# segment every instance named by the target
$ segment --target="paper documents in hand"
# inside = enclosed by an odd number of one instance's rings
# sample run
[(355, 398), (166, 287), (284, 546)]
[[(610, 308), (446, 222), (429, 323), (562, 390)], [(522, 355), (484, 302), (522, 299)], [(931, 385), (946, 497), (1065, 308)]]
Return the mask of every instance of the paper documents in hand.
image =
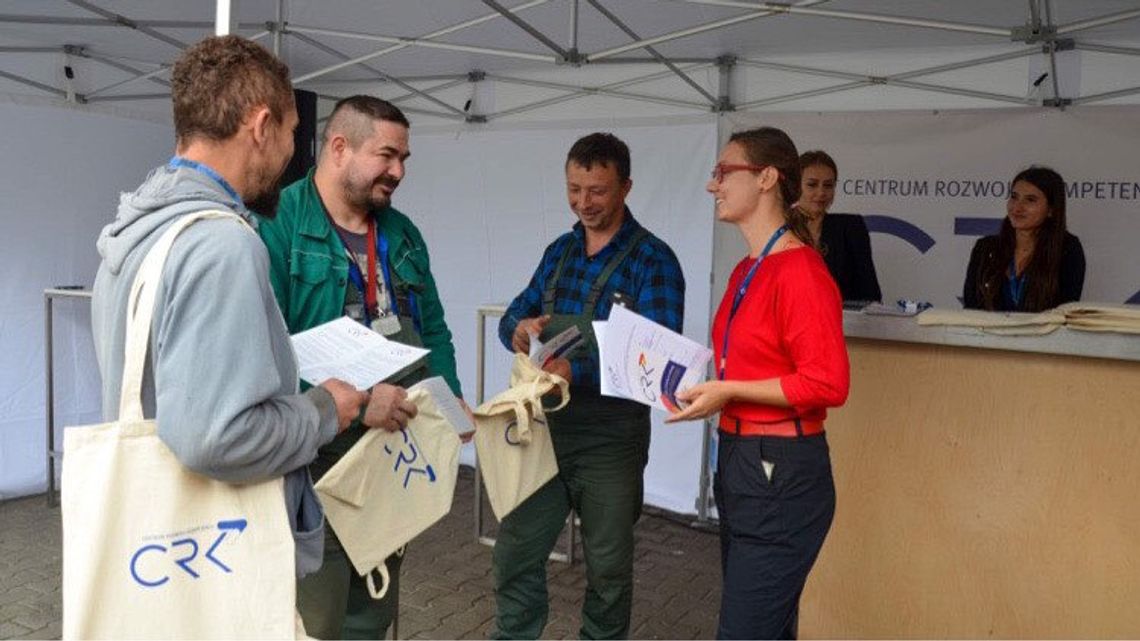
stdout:
[(681, 408), (675, 397), (677, 392), (703, 380), (713, 352), (708, 348), (620, 306), (615, 305), (607, 322), (593, 322), (599, 345), (602, 394), (631, 400), (673, 413)]
[(475, 431), (475, 425), (463, 407), (459, 400), (454, 394), (444, 378), (436, 376), (424, 380), (408, 388), (409, 392), (418, 389), (423, 389), (431, 396), (444, 419), (450, 424), (457, 434), (465, 434)]
[(580, 345), (584, 340), (579, 329), (575, 326), (571, 326), (543, 344), (532, 338), (529, 357), (534, 364), (540, 368), (544, 367), (551, 360), (562, 357)]
[(359, 390), (365, 390), (404, 371), (429, 354), (429, 350), (408, 346), (388, 339), (346, 316), (299, 333), (292, 336), (292, 344), (298, 360), (300, 378), (315, 386), (331, 378), (337, 378), (350, 384)]

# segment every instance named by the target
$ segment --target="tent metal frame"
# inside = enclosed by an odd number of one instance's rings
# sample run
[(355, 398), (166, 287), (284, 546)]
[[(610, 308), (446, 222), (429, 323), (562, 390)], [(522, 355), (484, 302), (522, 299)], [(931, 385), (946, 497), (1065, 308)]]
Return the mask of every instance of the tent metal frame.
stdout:
[[(480, 0), (491, 10), (486, 14), (416, 36), (366, 33), (288, 23), (285, 0), (276, 0), (274, 20), (261, 23), (236, 22), (237, 0), (215, 0), (216, 21), (138, 20), (111, 11), (90, 0), (64, 0), (92, 15), (77, 17), (0, 14), (0, 24), (38, 24), (129, 29), (180, 50), (188, 46), (162, 29), (200, 29), (216, 33), (243, 32), (258, 40), (271, 35), (272, 50), (280, 56), (286, 37), (338, 59), (338, 63), (292, 78), (297, 86), (342, 81), (319, 80), (348, 67), (366, 70), (370, 82), (392, 83), (407, 92), (398, 100), (428, 102), (431, 109), (408, 107), (420, 113), (451, 120), (481, 123), (539, 109), (588, 96), (604, 96), (708, 112), (755, 109), (781, 103), (879, 85), (974, 98), (996, 103), (1063, 108), (1071, 104), (1089, 104), (1140, 94), (1140, 86), (1081, 96), (1061, 96), (1056, 69), (1057, 52), (1071, 50), (1137, 57), (1140, 49), (1073, 40), (1071, 34), (1140, 18), (1140, 7), (1062, 24), (1053, 22), (1051, 0), (1027, 0), (1026, 24), (1006, 27), (822, 7), (831, 0), (803, 0), (787, 3), (740, 0), (658, 0), (663, 4), (684, 4), (736, 8), (744, 13), (645, 38), (616, 13), (614, 0), (583, 0), (588, 6), (627, 35), (631, 42), (593, 52), (578, 51), (581, 0), (528, 0), (511, 7), (498, 0)], [(660, 51), (657, 45), (772, 16), (798, 16), (815, 20), (842, 20), (977, 35), (1028, 45), (1005, 53), (882, 76), (724, 55), (714, 60), (671, 58)], [(439, 85), (421, 87), (424, 78), (398, 77), (367, 63), (409, 47), (415, 47), (511, 58), (554, 67), (615, 64), (641, 71), (645, 65), (665, 67), (666, 73), (645, 73), (602, 85), (573, 84), (470, 69)], [(76, 103), (154, 100), (168, 95), (154, 92), (118, 93), (124, 86), (142, 81), (168, 89), (169, 62), (130, 61), (92, 49), (65, 43), (54, 47), (0, 47), (0, 52), (81, 57), (124, 72), (130, 76), (82, 94), (0, 68), (0, 77)], [(1049, 57), (1052, 96), (1040, 102), (1026, 97), (914, 80), (945, 71), (965, 69), (1038, 54)], [(467, 83), (486, 81), (549, 89), (565, 93), (483, 114), (469, 112), (435, 95), (456, 86), (463, 77)], [(741, 69), (759, 69), (842, 80), (837, 85), (733, 102), (733, 77)], [(440, 41), (442, 37), (497, 19), (508, 20), (531, 37), (542, 50), (525, 51)], [(527, 10), (556, 1), (567, 5), (569, 30), (564, 47), (525, 18)], [(698, 100), (623, 91), (625, 87), (671, 77), (686, 86)], [(338, 38), (384, 43), (384, 47), (360, 56), (348, 56), (329, 42)], [(716, 87), (708, 87), (693, 78), (692, 73), (716, 65), (720, 71)], [(620, 57), (637, 49), (649, 54), (643, 57)]]

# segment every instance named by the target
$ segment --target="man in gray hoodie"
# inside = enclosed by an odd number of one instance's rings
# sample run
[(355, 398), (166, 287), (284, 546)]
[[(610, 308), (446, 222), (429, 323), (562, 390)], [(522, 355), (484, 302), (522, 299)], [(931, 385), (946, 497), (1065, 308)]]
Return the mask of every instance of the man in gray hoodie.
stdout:
[[(258, 236), (232, 220), (209, 218), (187, 228), (172, 246), (157, 292), (143, 392), (144, 413), (157, 419), (159, 436), (183, 465), (205, 476), (238, 484), (285, 476), (287, 506), (294, 531), (298, 575), (319, 568), (323, 544), (323, 515), (306, 468), (321, 448), (365, 409), (365, 424), (383, 425), (393, 412), (406, 423), (407, 410), (361, 392), (334, 378), (299, 394), (297, 367), (289, 336), (268, 280), (268, 256)], [(166, 164), (154, 170), (134, 193), (122, 195), (116, 220), (103, 230), (97, 244), (102, 260), (94, 285), (92, 324), (103, 387), (104, 420), (116, 420), (122, 373), (129, 290), (144, 256), (169, 225), (188, 214), (205, 210), (229, 210), (256, 226), (250, 208), (272, 214), (282, 173), (293, 153), (293, 131), (298, 121), (287, 67), (257, 43), (236, 36), (210, 37), (186, 50), (171, 69), (176, 155)]]

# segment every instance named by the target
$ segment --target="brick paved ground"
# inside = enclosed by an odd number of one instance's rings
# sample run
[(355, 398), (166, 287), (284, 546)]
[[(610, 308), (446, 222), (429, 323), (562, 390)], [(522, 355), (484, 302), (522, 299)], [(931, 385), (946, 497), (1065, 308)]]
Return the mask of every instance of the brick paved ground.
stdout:
[[(414, 542), (403, 565), (399, 636), (408, 639), (454, 639), (487, 638), (494, 612), (489, 547), (474, 542), (472, 470), (462, 467), (454, 507), (446, 518)], [(631, 633), (634, 638), (653, 639), (713, 638), (719, 594), (719, 559), (717, 535), (687, 526), (688, 520), (647, 513), (636, 526), (635, 595)], [(43, 495), (0, 503), (0, 639), (57, 639), (60, 635), (60, 528), (58, 508), (48, 509)], [(585, 571), (579, 546), (576, 565), (554, 562), (548, 564), (551, 612), (545, 638), (576, 638), (585, 582)], [(493, 534), (494, 520), (488, 507), (485, 511), (488, 534)]]

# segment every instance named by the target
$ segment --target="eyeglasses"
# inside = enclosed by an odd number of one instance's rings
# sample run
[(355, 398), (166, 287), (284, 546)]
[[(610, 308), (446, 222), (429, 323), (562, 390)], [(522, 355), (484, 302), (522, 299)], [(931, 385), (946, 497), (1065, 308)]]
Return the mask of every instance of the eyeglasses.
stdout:
[(766, 165), (733, 164), (718, 163), (714, 167), (711, 173), (711, 177), (715, 182), (719, 184), (723, 182), (724, 177), (734, 172), (741, 171), (745, 171), (760, 172), (770, 166)]

